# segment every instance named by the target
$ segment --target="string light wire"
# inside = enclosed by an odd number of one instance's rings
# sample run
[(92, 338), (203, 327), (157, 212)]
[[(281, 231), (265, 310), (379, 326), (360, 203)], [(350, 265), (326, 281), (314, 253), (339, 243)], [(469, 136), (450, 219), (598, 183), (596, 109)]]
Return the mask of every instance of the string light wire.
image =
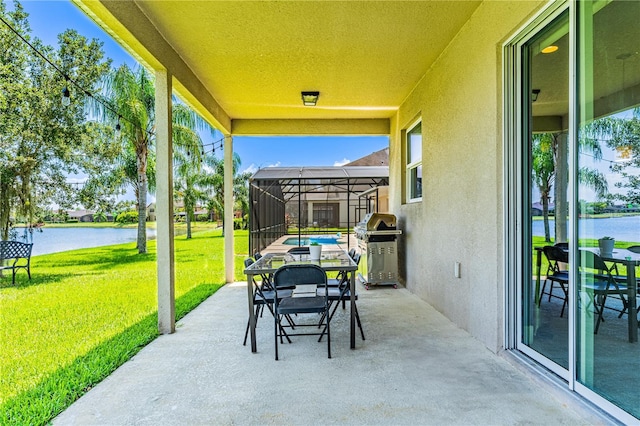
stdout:
[[(70, 93), (68, 87), (69, 83), (73, 84), (80, 92), (93, 99), (99, 103), (117, 117), (117, 123), (115, 127), (116, 132), (120, 132), (121, 128), (120, 120), (125, 120), (135, 127), (139, 127), (137, 124), (123, 116), (117, 109), (101, 97), (94, 95), (86, 89), (82, 87), (75, 81), (66, 74), (54, 63), (41, 52), (0, 15), (0, 20), (19, 38), (39, 56), (59, 73), (65, 80), (65, 86), (62, 92), (63, 104), (66, 106), (70, 104)], [(215, 153), (216, 147), (221, 150), (223, 147), (224, 138), (208, 143), (203, 143), (201, 152), (203, 156), (208, 153)], [(142, 129), (151, 136), (154, 134), (149, 130)], [(205, 147), (211, 147), (210, 151)]]
[[(118, 131), (120, 126), (119, 120), (122, 119), (137, 127), (136, 123), (122, 116), (116, 108), (111, 105), (105, 100), (100, 97), (95, 96), (72, 79), (65, 73), (54, 63), (41, 52), (0, 15), (0, 19), (7, 27), (12, 32), (28, 46), (39, 56), (59, 73), (65, 80), (65, 86), (62, 92), (63, 101), (63, 105), (68, 106), (70, 103), (70, 93), (68, 87), (69, 82), (74, 85), (80, 92), (100, 103), (102, 105), (114, 115), (118, 117), (118, 123), (116, 126), (116, 131)], [(143, 130), (150, 135), (154, 134), (148, 130)]]

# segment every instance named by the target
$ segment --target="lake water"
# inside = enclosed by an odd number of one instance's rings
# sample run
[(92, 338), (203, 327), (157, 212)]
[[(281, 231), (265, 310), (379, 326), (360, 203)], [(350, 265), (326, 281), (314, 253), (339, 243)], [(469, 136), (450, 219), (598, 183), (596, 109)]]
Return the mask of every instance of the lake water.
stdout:
[[(610, 218), (586, 219), (587, 218), (580, 219), (579, 223), (581, 236), (593, 238), (597, 238), (605, 236), (610, 236), (619, 241), (640, 242), (640, 215), (638, 216), (629, 216)], [(543, 220), (537, 220), (532, 222), (532, 231), (534, 236), (544, 236), (544, 224)], [(554, 220), (549, 220), (550, 230), (552, 237), (554, 232)]]
[[(95, 247), (133, 242), (137, 240), (137, 228), (48, 228), (44, 226), (41, 232), (35, 230), (32, 234), (32, 240), (33, 244), (32, 255), (39, 255), (91, 247)], [(147, 228), (147, 238), (155, 238), (156, 234), (156, 229)], [(23, 241), (24, 229), (17, 228), (18, 232), (18, 240)], [(31, 236), (28, 241), (30, 243)]]
[[(49, 228), (45, 226), (41, 232), (37, 231), (33, 232), (33, 245), (32, 255), (38, 255), (91, 247), (126, 243), (136, 241), (137, 235), (137, 229), (133, 228)], [(640, 242), (640, 216), (627, 216), (622, 217), (599, 219), (581, 219), (580, 224), (588, 228), (580, 228), (588, 231), (589, 235), (595, 238), (603, 236), (610, 236), (620, 241)], [(544, 236), (544, 226), (542, 220), (535, 220), (533, 224), (533, 235)], [(155, 238), (157, 230), (149, 228), (147, 232), (147, 238)], [(550, 228), (553, 235), (554, 221), (550, 219)], [(19, 229), (19, 238), (23, 235), (23, 231)], [(297, 236), (294, 243), (297, 245)]]

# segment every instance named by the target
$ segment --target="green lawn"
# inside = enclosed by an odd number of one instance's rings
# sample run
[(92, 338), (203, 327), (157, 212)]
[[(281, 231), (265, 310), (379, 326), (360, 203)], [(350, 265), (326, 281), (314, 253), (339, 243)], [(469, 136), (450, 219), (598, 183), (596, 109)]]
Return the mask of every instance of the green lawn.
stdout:
[[(18, 274), (16, 287), (11, 286), (11, 277), (2, 277), (0, 284), (0, 424), (44, 424), (145, 346), (157, 336), (156, 242), (148, 241), (148, 254), (140, 256), (132, 243), (32, 257), (32, 281), (22, 270)], [(224, 240), (220, 229), (196, 233), (189, 241), (183, 235), (175, 240), (176, 287), (176, 317), (181, 318), (224, 284), (223, 257)], [(243, 259), (248, 251), (247, 231), (235, 231), (235, 244), (237, 257), (235, 275), (242, 280)]]

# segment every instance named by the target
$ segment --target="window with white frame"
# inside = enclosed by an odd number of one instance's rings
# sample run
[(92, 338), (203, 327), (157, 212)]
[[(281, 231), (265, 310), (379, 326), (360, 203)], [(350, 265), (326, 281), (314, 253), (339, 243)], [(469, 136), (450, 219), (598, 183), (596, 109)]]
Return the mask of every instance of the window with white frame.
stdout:
[(419, 121), (408, 129), (406, 135), (406, 172), (407, 194), (407, 199), (410, 203), (422, 200), (422, 123)]

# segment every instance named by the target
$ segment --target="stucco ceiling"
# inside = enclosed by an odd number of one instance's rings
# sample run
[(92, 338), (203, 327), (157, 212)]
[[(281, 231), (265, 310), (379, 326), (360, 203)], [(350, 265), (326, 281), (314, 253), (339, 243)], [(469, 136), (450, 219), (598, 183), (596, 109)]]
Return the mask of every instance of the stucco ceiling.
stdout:
[[(391, 116), (479, 5), (479, 1), (174, 1), (136, 1), (127, 4), (136, 6), (186, 64), (231, 119), (268, 119), (387, 118)], [(316, 107), (303, 107), (299, 93), (304, 90), (320, 90), (320, 99)], [(81, 1), (90, 9), (95, 9), (91, 1)]]

